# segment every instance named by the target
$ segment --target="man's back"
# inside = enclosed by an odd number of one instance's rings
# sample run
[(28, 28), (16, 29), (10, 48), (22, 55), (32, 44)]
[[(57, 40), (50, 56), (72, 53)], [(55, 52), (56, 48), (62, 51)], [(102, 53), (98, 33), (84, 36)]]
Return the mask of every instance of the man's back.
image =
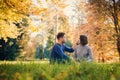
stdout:
[(78, 45), (75, 49), (75, 54), (74, 54), (76, 59), (79, 60), (85, 58), (89, 58), (89, 60), (93, 60), (93, 54), (92, 50), (89, 46), (85, 45), (86, 46)]

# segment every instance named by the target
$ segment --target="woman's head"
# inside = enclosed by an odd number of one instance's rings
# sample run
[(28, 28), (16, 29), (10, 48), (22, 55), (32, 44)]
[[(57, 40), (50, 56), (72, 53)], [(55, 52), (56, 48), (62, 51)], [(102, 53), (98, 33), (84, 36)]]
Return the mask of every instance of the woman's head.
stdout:
[(83, 35), (80, 35), (80, 43), (83, 47), (84, 46), (88, 44), (88, 41), (87, 36)]

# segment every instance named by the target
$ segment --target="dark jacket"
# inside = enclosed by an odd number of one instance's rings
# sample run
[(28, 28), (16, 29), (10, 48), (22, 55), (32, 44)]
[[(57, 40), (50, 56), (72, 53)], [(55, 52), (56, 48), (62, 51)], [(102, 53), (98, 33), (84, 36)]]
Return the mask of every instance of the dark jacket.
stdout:
[(73, 52), (74, 51), (73, 48), (67, 47), (67, 46), (63, 44), (64, 45), (61, 45), (57, 43), (56, 43), (53, 48), (51, 53), (50, 62), (53, 61), (53, 62), (57, 61), (58, 62), (62, 62), (64, 60), (70, 60), (70, 58), (64, 53), (65, 51), (69, 52)]

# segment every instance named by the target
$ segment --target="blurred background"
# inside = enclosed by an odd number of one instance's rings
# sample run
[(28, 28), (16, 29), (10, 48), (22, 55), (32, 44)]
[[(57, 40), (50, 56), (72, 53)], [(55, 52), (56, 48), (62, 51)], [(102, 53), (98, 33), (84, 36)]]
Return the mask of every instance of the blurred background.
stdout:
[[(49, 60), (51, 50), (56, 41), (55, 35), (59, 32), (65, 32), (67, 36), (67, 40), (66, 45), (70, 46), (71, 47), (76, 44), (79, 38), (79, 35), (83, 34), (87, 36), (88, 36), (89, 41), (89, 45), (92, 47), (96, 63), (97, 62), (116, 62), (120, 60), (120, 1), (118, 0), (18, 0), (0, 0), (0, 60), (8, 60), (12, 61), (17, 60), (23, 60), (27, 61), (32, 60)], [(73, 54), (65, 53), (68, 54), (72, 59)]]

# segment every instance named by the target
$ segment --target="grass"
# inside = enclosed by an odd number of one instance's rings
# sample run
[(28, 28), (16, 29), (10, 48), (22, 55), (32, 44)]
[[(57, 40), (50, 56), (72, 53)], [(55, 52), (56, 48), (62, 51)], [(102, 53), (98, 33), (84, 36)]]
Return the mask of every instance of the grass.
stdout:
[(15, 62), (13, 65), (13, 62), (0, 62), (1, 63), (0, 66), (0, 80), (120, 80), (120, 63), (105, 64), (91, 63), (84, 62), (80, 64), (78, 63), (72, 63), (60, 64), (56, 64), (52, 65), (54, 64), (44, 63), (44, 64), (38, 61), (39, 62), (35, 62), (31, 61), (33, 62), (29, 61), (31, 62)]

